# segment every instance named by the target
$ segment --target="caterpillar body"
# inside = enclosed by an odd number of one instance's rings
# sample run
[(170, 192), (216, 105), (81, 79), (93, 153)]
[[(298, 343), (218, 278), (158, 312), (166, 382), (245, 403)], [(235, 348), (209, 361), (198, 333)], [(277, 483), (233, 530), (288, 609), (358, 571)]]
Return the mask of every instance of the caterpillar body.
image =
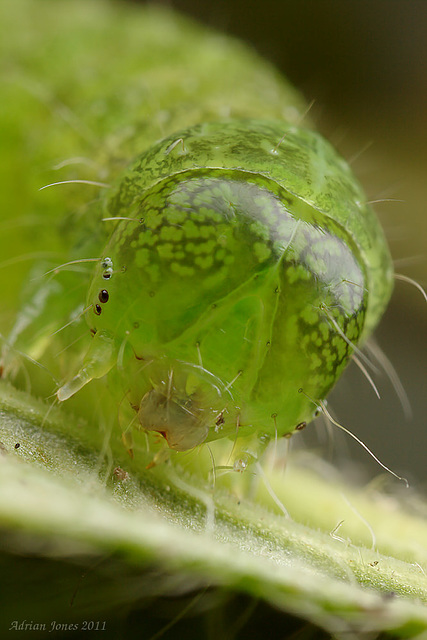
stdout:
[[(393, 268), (381, 226), (347, 164), (322, 137), (299, 122), (304, 108), (297, 93), (264, 62), (236, 42), (198, 28), (167, 13), (151, 10), (123, 13), (112, 4), (98, 5), (101, 27), (90, 12), (82, 23), (76, 2), (70, 15), (55, 5), (54, 15), (67, 44), (80, 33), (83, 51), (66, 65), (61, 77), (51, 77), (39, 59), (30, 74), (48, 85), (51, 96), (60, 92), (62, 78), (71, 78), (70, 112), (91, 130), (90, 140), (69, 143), (69, 133), (60, 128), (66, 147), (96, 165), (100, 195), (86, 206), (80, 201), (83, 185), (74, 185), (80, 196), (70, 204), (62, 194), (63, 221), (56, 223), (58, 199), (45, 223), (59, 238), (62, 265), (79, 270), (89, 256), (96, 263), (92, 274), (61, 269), (35, 281), (33, 275), (48, 271), (47, 264), (35, 265), (28, 296), (3, 347), (2, 366), (4, 375), (14, 375), (18, 350), (45, 364), (64, 380), (56, 391), (59, 401), (66, 401), (94, 379), (107, 377), (109, 399), (116, 401), (122, 430), (129, 424), (162, 436), (171, 450), (186, 451), (214, 439), (252, 436), (265, 445), (271, 437), (291, 434), (313, 419), (317, 407), (313, 399), (323, 400), (340, 376), (355, 349), (375, 329), (392, 292)], [(99, 55), (114, 34), (120, 56), (109, 76)], [(28, 87), (29, 50), (16, 75)], [(46, 29), (51, 55), (65, 45)], [(82, 58), (95, 86), (89, 90), (81, 81)], [(35, 14), (34, 2), (18, 2), (19, 7)], [(46, 192), (41, 192), (36, 207), (41, 208)]]

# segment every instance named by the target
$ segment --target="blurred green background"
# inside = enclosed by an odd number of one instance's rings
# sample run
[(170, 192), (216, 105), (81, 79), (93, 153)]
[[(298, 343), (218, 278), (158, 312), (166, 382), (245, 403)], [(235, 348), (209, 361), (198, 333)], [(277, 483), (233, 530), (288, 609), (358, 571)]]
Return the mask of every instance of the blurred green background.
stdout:
[[(309, 114), (316, 125), (352, 164), (370, 199), (393, 198), (404, 202), (386, 202), (374, 206), (384, 226), (396, 264), (396, 271), (413, 278), (425, 286), (427, 281), (427, 3), (423, 0), (265, 0), (261, 3), (247, 0), (170, 0), (158, 3), (171, 6), (213, 27), (242, 38), (285, 73), (303, 93), (308, 101), (316, 100)], [(382, 398), (380, 402), (356, 367), (352, 366), (330, 399), (330, 404), (339, 419), (367, 443), (388, 466), (409, 476), (415, 486), (427, 488), (427, 469), (425, 454), (427, 446), (427, 306), (418, 292), (409, 285), (398, 281), (392, 303), (376, 335), (378, 342), (395, 367), (410, 400), (413, 416), (406, 420), (395, 393), (385, 375), (376, 379)], [(338, 433), (331, 444), (334, 452), (330, 454), (330, 443), (325, 445), (323, 455), (331, 455), (335, 464), (342, 465), (349, 475), (348, 460), (361, 461), (371, 476), (380, 470), (355, 443)], [(315, 446), (320, 441), (305, 434), (297, 446), (309, 443)], [(319, 428), (320, 440), (327, 439), (323, 429)]]

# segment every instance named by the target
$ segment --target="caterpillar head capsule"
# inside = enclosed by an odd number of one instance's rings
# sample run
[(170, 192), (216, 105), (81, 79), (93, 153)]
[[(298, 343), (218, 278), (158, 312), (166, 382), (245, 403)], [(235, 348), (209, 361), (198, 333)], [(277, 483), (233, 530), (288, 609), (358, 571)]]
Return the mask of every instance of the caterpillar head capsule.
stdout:
[(111, 372), (143, 429), (162, 434), (171, 448), (182, 451), (216, 438), (261, 432), (268, 436), (289, 434), (313, 418), (316, 407), (308, 398), (324, 399), (344, 369), (356, 345), (372, 331), (387, 304), (392, 288), (392, 266), (383, 233), (348, 166), (318, 134), (279, 122), (244, 120), (201, 124), (163, 140), (136, 160), (109, 196), (108, 215), (120, 217), (96, 269), (88, 295), (88, 323), (95, 338), (79, 373), (58, 391), (58, 398), (63, 401), (92, 379)]

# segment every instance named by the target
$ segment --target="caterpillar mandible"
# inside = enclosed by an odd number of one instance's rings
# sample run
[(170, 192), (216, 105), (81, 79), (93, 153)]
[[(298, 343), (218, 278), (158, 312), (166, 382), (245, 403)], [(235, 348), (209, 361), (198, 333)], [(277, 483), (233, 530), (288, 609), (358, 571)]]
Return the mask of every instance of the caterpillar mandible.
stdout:
[[(271, 437), (289, 435), (314, 419), (317, 401), (323, 401), (340, 376), (353, 353), (375, 328), (391, 296), (393, 277), (391, 259), (381, 227), (348, 165), (319, 134), (303, 126), (303, 107), (298, 95), (264, 62), (242, 46), (169, 15), (151, 10), (123, 13), (110, 3), (96, 10), (101, 26), (90, 12), (83, 21), (75, 2), (71, 14), (50, 5), (66, 41), (79, 34), (87, 70), (104, 81), (90, 90), (81, 83), (81, 52), (63, 70), (78, 79), (70, 100), (91, 137), (72, 145), (74, 156), (88, 158), (98, 169), (99, 198), (87, 205), (84, 215), (63, 196), (67, 215), (59, 228), (70, 246), (61, 263), (76, 266), (89, 258), (97, 263), (91, 275), (59, 270), (58, 277), (39, 279), (2, 349), (3, 371), (12, 371), (11, 356), (18, 348), (53, 368), (58, 346), (73, 345), (69, 331), (61, 332), (63, 325), (80, 326), (82, 314), (86, 321), (87, 354), (79, 343), (65, 350), (57, 377), (66, 378), (55, 393), (64, 402), (96, 378), (108, 377), (108, 394), (116, 399), (123, 430), (128, 423), (162, 436), (171, 450), (185, 451), (218, 438), (253, 437), (264, 446)], [(121, 55), (109, 77), (98, 54), (114, 31)], [(62, 90), (62, 78), (45, 76), (51, 95)], [(65, 45), (47, 32), (51, 54)], [(17, 4), (32, 13), (39, 11), (31, 1)], [(45, 61), (39, 59), (36, 74), (43, 73)], [(28, 64), (28, 50), (19, 65)], [(196, 63), (189, 65), (188, 49)], [(164, 30), (155, 26), (161, 18)]]

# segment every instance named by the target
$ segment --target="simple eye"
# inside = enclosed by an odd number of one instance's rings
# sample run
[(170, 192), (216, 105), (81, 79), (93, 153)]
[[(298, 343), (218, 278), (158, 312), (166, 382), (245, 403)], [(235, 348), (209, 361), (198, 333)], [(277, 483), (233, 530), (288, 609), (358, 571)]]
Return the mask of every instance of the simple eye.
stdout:
[(107, 290), (106, 289), (102, 289), (99, 293), (98, 297), (100, 302), (103, 303), (104, 303), (108, 302), (109, 298), (109, 294)]
[(100, 315), (102, 311), (102, 309), (100, 305), (99, 304), (95, 304), (94, 308), (94, 312), (96, 315)]

